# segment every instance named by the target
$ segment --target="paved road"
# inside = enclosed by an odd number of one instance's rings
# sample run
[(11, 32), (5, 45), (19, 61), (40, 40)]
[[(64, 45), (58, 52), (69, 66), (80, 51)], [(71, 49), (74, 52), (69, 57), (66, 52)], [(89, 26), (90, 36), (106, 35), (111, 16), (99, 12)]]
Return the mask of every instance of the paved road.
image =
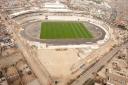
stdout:
[(120, 47), (116, 47), (116, 48), (109, 52), (109, 54), (108, 54), (103, 57), (94, 65), (87, 71), (82, 75), (75, 81), (70, 85), (83, 85), (85, 82), (86, 81), (90, 78), (93, 77), (92, 73), (96, 72), (103, 66), (107, 64), (107, 62), (113, 58), (116, 53), (117, 55), (117, 53), (119, 50), (121, 48), (127, 45), (128, 45), (128, 43), (126, 43), (126, 44)]
[[(2, 19), (4, 23), (5, 21), (5, 23), (8, 27), (13, 33), (13, 36), (15, 40), (19, 47), (19, 51), (20, 49), (28, 63), (31, 67), (34, 72), (40, 81), (41, 85), (52, 85), (51, 82), (52, 82), (50, 77), (48, 73), (47, 74), (47, 70), (44, 69), (46, 68), (43, 68), (43, 65), (39, 63), (39, 61), (36, 57), (35, 53), (30, 51), (28, 47), (28, 46), (25, 45), (22, 41), (18, 35), (18, 31), (17, 33), (16, 29), (19, 29), (18, 26), (13, 27), (15, 26), (13, 24), (15, 23), (12, 24), (11, 22), (12, 26), (9, 25), (8, 20), (7, 22), (2, 14), (3, 17), (1, 17)], [(0, 15), (1, 16), (1, 13)], [(15, 28), (16, 27), (18, 28)]]
[(16, 26), (17, 28), (13, 27), (15, 25), (12, 25), (12, 27), (9, 26), (11, 29), (12, 31), (13, 29), (12, 33), (13, 31), (13, 36), (15, 40), (19, 47), (19, 48), (22, 52), (29, 65), (30, 65), (32, 69), (38, 78), (41, 84), (42, 85), (53, 85), (52, 82), (52, 80), (48, 72), (42, 64), (41, 64), (36, 56), (38, 56), (34, 53), (36, 52), (33, 52), (31, 49), (30, 51), (31, 48), (24, 43), (23, 40), (22, 41), (19, 35), (18, 36), (18, 31), (17, 31), (18, 27), (19, 26)]

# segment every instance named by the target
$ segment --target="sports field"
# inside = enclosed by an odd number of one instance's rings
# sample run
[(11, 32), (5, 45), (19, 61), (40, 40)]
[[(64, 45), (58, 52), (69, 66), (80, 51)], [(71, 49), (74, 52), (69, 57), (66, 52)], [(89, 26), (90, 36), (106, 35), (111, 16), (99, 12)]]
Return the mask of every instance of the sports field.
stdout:
[(87, 29), (82, 22), (77, 22), (63, 21), (58, 22), (60, 21), (48, 21), (46, 22), (42, 22), (41, 25), (40, 39), (88, 39), (93, 38), (93, 36)]

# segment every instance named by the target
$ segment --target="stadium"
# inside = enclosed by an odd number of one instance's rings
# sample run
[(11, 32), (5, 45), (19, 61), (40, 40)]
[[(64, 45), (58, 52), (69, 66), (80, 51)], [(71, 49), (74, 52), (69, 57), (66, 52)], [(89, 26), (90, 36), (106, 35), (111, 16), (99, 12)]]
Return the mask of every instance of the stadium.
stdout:
[(128, 15), (128, 0), (0, 0), (0, 85), (111, 85), (128, 85)]
[[(48, 46), (53, 45), (64, 46), (69, 45), (73, 45), (80, 46), (80, 44), (87, 44), (92, 43), (90, 44), (98, 43), (96, 44), (105, 43), (109, 38), (109, 32), (108, 34), (109, 27), (107, 27), (107, 31), (104, 27), (98, 25), (98, 23), (103, 23), (100, 20), (99, 22), (97, 21), (86, 17), (72, 16), (51, 16), (39, 15), (37, 14), (39, 13), (35, 13), (37, 16), (29, 17), (25, 18), (29, 20), (23, 21), (20, 19), (19, 19), (20, 21), (19, 23), (23, 24), (23, 30), (21, 32), (21, 36), (22, 36), (27, 39), (31, 41), (39, 42), (44, 43), (46, 43)], [(16, 19), (23, 18), (24, 15), (19, 15), (21, 16), (16, 17)], [(97, 24), (96, 25), (95, 21), (98, 22)], [(32, 14), (34, 14), (33, 13), (29, 12)], [(48, 19), (47, 21), (46, 16)], [(44, 27), (48, 26), (47, 27), (47, 28)], [(29, 23), (24, 23), (27, 22)], [(38, 16), (38, 18), (36, 17)], [(24, 20), (26, 19), (22, 19)], [(27, 17), (27, 14), (26, 15)], [(31, 19), (32, 18), (34, 19)]]
[[(96, 56), (95, 54), (91, 55), (93, 51), (97, 51), (101, 48), (106, 46), (107, 47), (107, 45), (110, 41), (112, 37), (112, 31), (109, 26), (101, 20), (95, 19), (91, 16), (89, 15), (85, 15), (80, 11), (74, 11), (70, 10), (67, 6), (57, 1), (58, 2), (52, 3), (48, 2), (47, 4), (46, 2), (43, 9), (36, 9), (17, 12), (10, 15), (11, 18), (17, 22), (20, 26), (20, 27), (17, 32), (17, 33), (20, 37), (21, 40), (25, 43), (26, 43), (26, 46), (31, 46), (28, 48), (34, 51), (31, 51), (36, 53), (36, 56), (33, 58), (37, 61), (33, 63), (39, 63), (39, 67), (42, 69), (45, 69), (45, 73), (48, 78), (50, 75), (50, 82), (55, 81), (55, 82), (59, 82), (60, 85), (64, 85), (74, 79), (75, 79), (85, 71), (88, 67), (96, 62), (101, 56)], [(104, 50), (99, 51), (102, 53), (103, 51)], [(108, 50), (106, 47), (105, 50)], [(40, 76), (39, 74), (38, 77)]]

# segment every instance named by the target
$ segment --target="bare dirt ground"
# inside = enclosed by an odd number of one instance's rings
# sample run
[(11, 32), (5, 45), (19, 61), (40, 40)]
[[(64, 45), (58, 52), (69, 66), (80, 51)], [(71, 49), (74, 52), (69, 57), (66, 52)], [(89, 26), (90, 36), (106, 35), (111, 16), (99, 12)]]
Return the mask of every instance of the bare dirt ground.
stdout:
[(60, 51), (53, 50), (47, 49), (42, 49), (38, 51), (38, 57), (43, 65), (46, 67), (47, 67), (47, 69), (50, 73), (52, 77), (56, 77), (61, 78), (68, 77), (66, 78), (70, 77), (71, 73), (71, 69), (70, 71), (71, 66), (79, 60), (79, 56), (77, 56), (77, 50), (73, 49), (71, 49)]

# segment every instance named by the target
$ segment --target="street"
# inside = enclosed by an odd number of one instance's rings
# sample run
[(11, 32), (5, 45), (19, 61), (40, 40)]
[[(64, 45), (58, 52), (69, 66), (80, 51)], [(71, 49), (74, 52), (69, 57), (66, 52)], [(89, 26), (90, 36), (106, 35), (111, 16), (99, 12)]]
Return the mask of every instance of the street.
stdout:
[(112, 59), (114, 56), (119, 50), (121, 48), (127, 45), (128, 45), (128, 43), (124, 44), (123, 46), (117, 47), (112, 50), (106, 55), (103, 57), (95, 64), (87, 71), (77, 79), (70, 85), (83, 85), (85, 81), (86, 82), (89, 78), (93, 77), (93, 74), (91, 73), (97, 72), (102, 66), (106, 65), (108, 61)]
[(12, 25), (13, 35), (14, 37), (17, 44), (18, 44), (19, 48), (23, 54), (28, 63), (31, 67), (35, 74), (38, 78), (41, 84), (42, 85), (52, 85), (52, 80), (48, 72), (45, 68), (39, 61), (37, 57), (37, 56), (36, 52), (33, 51), (25, 42), (25, 40), (24, 42), (18, 34), (18, 29), (17, 31), (18, 27), (13, 27)]

